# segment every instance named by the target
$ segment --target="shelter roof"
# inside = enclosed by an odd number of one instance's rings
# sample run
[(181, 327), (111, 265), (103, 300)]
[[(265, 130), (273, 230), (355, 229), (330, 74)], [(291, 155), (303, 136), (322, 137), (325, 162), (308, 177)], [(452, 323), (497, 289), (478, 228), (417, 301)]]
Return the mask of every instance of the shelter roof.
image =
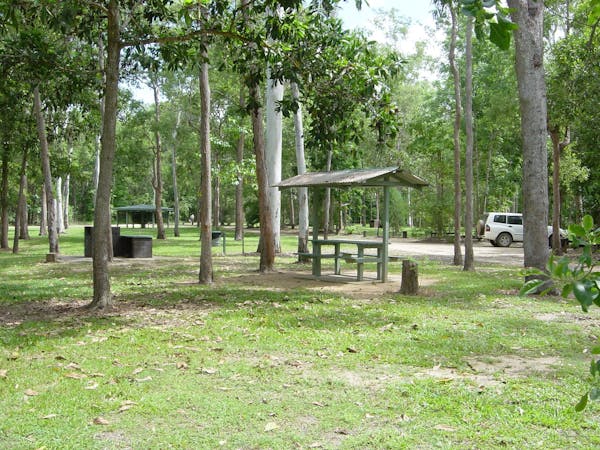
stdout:
[[(116, 207), (115, 210), (119, 211), (132, 212), (154, 212), (157, 208), (153, 205), (148, 205), (140, 204), (138, 205), (124, 206), (120, 207)], [(161, 209), (164, 213), (164, 211), (172, 212), (174, 208), (162, 207)]]
[(275, 187), (284, 188), (299, 187), (366, 187), (389, 186), (402, 186), (420, 188), (429, 185), (426, 181), (412, 174), (408, 171), (397, 167), (389, 167), (385, 168), (361, 169), (353, 169), (325, 172), (313, 172), (295, 176), (282, 181), (272, 186)]

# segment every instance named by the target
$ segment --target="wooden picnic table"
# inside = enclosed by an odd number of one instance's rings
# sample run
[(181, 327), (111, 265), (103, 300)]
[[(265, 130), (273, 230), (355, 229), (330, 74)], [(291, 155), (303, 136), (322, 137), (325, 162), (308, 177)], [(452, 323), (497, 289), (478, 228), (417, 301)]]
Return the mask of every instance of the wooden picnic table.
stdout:
[[(311, 239), (313, 253), (306, 255), (312, 257), (312, 274), (315, 276), (321, 276), (321, 264), (323, 259), (334, 259), (334, 273), (337, 275), (341, 274), (341, 260), (357, 264), (357, 280), (362, 282), (364, 273), (364, 263), (369, 262), (377, 262), (377, 279), (381, 281), (382, 277), (383, 253), (384, 243), (380, 241), (368, 240), (336, 239)], [(342, 246), (349, 246), (356, 247), (356, 253), (342, 251)], [(333, 247), (333, 253), (323, 253), (323, 247)], [(365, 254), (365, 249), (372, 249), (377, 249), (377, 254)]]

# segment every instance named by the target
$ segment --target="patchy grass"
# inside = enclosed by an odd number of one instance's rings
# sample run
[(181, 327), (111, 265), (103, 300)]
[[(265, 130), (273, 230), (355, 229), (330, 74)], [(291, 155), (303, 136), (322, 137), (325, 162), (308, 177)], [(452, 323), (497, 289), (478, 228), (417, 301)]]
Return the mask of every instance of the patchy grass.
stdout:
[[(572, 407), (586, 387), (582, 376), (590, 362), (582, 350), (594, 344), (600, 315), (581, 313), (576, 304), (557, 298), (524, 298), (516, 295), (521, 277), (517, 269), (494, 266), (480, 267), (475, 274), (427, 260), (419, 261), (422, 291), (416, 298), (398, 295), (398, 285), (366, 282), (331, 283), (310, 278), (308, 265), (298, 265), (290, 255), (277, 259), (278, 274), (258, 275), (258, 257), (241, 255), (241, 244), (227, 240), (227, 257), (215, 248), (215, 285), (196, 285), (199, 250), (197, 231), (189, 227), (180, 238), (154, 243), (154, 260), (118, 260), (112, 267), (112, 281), (117, 307), (108, 314), (93, 313), (81, 308), (91, 297), (91, 261), (76, 257), (83, 253), (83, 231), (77, 227), (61, 238), (62, 263), (44, 264), (47, 243), (41, 237), (21, 244), (22, 254), (0, 253), (0, 448), (110, 448), (344, 448), (594, 448), (600, 445), (597, 404), (577, 414)], [(247, 235), (245, 252), (256, 249), (256, 235)], [(294, 252), (295, 239), (284, 237), (284, 252)], [(392, 275), (398, 275), (400, 267), (392, 266)]]

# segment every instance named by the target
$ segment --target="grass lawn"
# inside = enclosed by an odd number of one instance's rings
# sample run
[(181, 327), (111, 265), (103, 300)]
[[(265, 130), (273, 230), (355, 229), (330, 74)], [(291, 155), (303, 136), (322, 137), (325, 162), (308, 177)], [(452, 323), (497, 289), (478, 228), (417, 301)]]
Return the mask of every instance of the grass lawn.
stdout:
[[(259, 276), (257, 255), (242, 255), (242, 244), (227, 239), (227, 257), (214, 248), (215, 283), (211, 286), (197, 285), (199, 244), (196, 228), (184, 227), (182, 237), (153, 243), (153, 260), (117, 260), (112, 267), (112, 287), (117, 308), (109, 313), (93, 313), (81, 308), (92, 298), (91, 259), (74, 258), (83, 255), (83, 227), (74, 227), (60, 238), (62, 261), (53, 265), (43, 262), (48, 245), (44, 237), (21, 243), (21, 254), (0, 253), (0, 449), (214, 449), (255, 449), (340, 448), (344, 449), (455, 448), (600, 448), (599, 406), (593, 402), (582, 414), (572, 408), (587, 387), (590, 356), (584, 350), (595, 344), (600, 315), (596, 310), (586, 315), (575, 302), (553, 297), (526, 298), (516, 295), (523, 277), (515, 267), (480, 266), (474, 274), (428, 259), (418, 260), (422, 293), (417, 298), (398, 295), (399, 283), (332, 283), (311, 279), (309, 266), (294, 262), (295, 237), (283, 237), (284, 255), (276, 260), (279, 273)], [(246, 253), (256, 250), (257, 234), (248, 232), (243, 246)], [(122, 233), (151, 234), (154, 230), (122, 229)], [(400, 264), (392, 264), (391, 275), (400, 275)]]

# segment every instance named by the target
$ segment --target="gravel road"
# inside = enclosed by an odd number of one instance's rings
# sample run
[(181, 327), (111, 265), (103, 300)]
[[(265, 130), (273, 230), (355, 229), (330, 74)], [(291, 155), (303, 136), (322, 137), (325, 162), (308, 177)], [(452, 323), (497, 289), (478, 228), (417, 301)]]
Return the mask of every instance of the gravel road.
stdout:
[[(439, 260), (452, 262), (454, 253), (452, 243), (428, 241), (409, 239), (393, 238), (390, 242), (389, 255), (409, 256), (417, 258), (428, 258), (432, 260)], [(494, 247), (487, 241), (474, 241), (474, 251), (475, 263), (488, 263), (505, 264), (519, 266), (523, 266), (523, 249), (522, 244), (513, 244), (507, 248)], [(464, 244), (462, 249), (464, 257)]]

